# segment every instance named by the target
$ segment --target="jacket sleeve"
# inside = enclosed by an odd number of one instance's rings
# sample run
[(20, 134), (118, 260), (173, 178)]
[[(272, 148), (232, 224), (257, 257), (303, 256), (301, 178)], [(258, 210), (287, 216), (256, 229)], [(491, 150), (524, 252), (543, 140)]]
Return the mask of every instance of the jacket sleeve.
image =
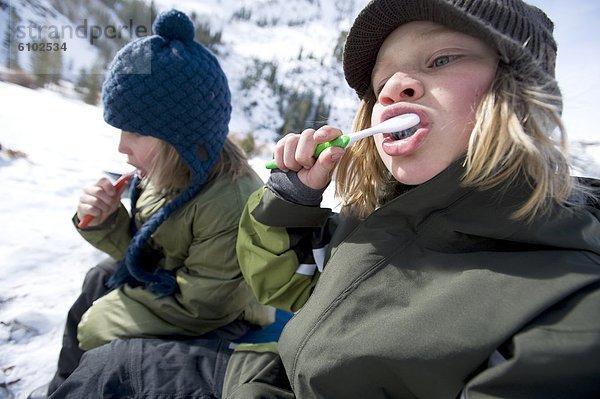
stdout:
[(121, 204), (117, 211), (112, 215), (101, 225), (83, 229), (77, 228), (78, 220), (76, 214), (73, 218), (73, 222), (80, 235), (93, 246), (118, 260), (123, 259), (131, 238), (130, 227), (130, 216), (124, 206)]
[(550, 309), (535, 321), (519, 332), (505, 345), (504, 358), (482, 371), (466, 384), (463, 397), (469, 399), (521, 397), (534, 399), (551, 398), (596, 398), (600, 397), (600, 341), (600, 320), (598, 311), (600, 307), (600, 284), (596, 283), (584, 289)]
[(332, 210), (316, 207), (299, 205), (283, 199), (266, 187), (257, 191), (250, 197), (241, 217), (237, 245), (237, 252), (242, 272), (260, 303), (291, 311), (296, 311), (301, 308), (310, 296), (322, 269), (327, 250), (328, 236), (322, 232), (327, 230), (328, 222), (333, 215)]

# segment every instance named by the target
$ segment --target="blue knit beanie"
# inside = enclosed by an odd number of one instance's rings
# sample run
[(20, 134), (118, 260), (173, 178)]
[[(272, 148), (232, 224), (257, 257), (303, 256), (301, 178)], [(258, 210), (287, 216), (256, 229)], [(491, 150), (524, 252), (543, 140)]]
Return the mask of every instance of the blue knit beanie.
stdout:
[(142, 225), (133, 237), (121, 266), (109, 281), (109, 287), (117, 287), (126, 282), (139, 282), (151, 291), (161, 296), (170, 295), (177, 291), (176, 280), (172, 274), (159, 267), (153, 272), (145, 271), (137, 262), (148, 240), (163, 221), (202, 190), (207, 177), (219, 158), (227, 136), (231, 112), (231, 97), (226, 77), (214, 55), (200, 43), (194, 41), (195, 30), (192, 21), (183, 13), (175, 9), (159, 14), (152, 27), (154, 35), (138, 39), (128, 44), (117, 53), (109, 68), (108, 76), (103, 85), (104, 118), (107, 123), (121, 130), (155, 137), (171, 144), (191, 169), (192, 179), (190, 186), (164, 206)]

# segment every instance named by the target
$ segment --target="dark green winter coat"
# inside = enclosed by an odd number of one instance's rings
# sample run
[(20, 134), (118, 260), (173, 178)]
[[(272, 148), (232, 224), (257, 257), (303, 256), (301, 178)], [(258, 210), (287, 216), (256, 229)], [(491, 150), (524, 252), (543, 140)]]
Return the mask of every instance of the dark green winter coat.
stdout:
[[(161, 298), (141, 287), (132, 288), (126, 285), (109, 293), (97, 301), (84, 315), (78, 329), (78, 338), (81, 349), (88, 350), (118, 338), (179, 336), (196, 337), (240, 319), (259, 325), (265, 325), (273, 320), (273, 309), (259, 304), (241, 275), (235, 250), (239, 219), (248, 196), (262, 184), (257, 175), (249, 177), (243, 177), (234, 182), (227, 176), (220, 177), (210, 183), (204, 190), (165, 221), (152, 236), (149, 247), (158, 253), (149, 258), (159, 258), (158, 266), (173, 272), (176, 278), (179, 290), (175, 295)], [(122, 205), (115, 216), (97, 228), (79, 230), (82, 236), (94, 246), (118, 260), (123, 258), (131, 238), (129, 226), (130, 216)], [(164, 195), (149, 185), (143, 189), (137, 202), (136, 223), (138, 227), (173, 197)]]
[[(252, 195), (241, 221), (238, 249), (242, 271), (261, 303), (298, 311), (286, 327), (279, 342), (279, 352), (296, 398), (459, 398), (600, 398), (600, 211), (589, 206), (553, 208), (550, 214), (528, 223), (511, 219), (511, 215), (523, 202), (531, 190), (526, 184), (515, 184), (503, 191), (481, 191), (459, 185), (464, 168), (458, 163), (427, 182), (391, 200), (362, 221), (341, 218), (317, 207), (302, 206), (284, 200), (266, 187)], [(262, 385), (263, 397), (286, 397), (281, 391)], [(325, 253), (324, 272), (319, 271), (320, 258)], [(326, 240), (330, 246), (320, 248)]]

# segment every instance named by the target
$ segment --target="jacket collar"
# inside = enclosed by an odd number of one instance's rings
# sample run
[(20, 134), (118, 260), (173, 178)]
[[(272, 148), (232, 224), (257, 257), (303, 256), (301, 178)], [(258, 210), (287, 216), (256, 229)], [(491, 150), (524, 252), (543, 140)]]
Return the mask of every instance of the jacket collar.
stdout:
[(410, 227), (415, 230), (426, 229), (430, 223), (437, 227), (431, 233), (443, 241), (449, 241), (441, 238), (457, 233), (477, 237), (548, 247), (575, 249), (590, 251), (600, 255), (600, 209), (592, 207), (571, 207), (554, 205), (548, 214), (539, 216), (530, 221), (513, 219), (512, 215), (526, 201), (532, 190), (531, 183), (524, 178), (516, 179), (511, 185), (485, 190), (464, 186), (461, 182), (465, 172), (464, 159), (459, 159), (439, 174), (428, 181), (402, 194), (385, 204), (366, 219), (365, 223), (375, 225), (385, 221), (387, 228), (392, 229), (396, 226)]

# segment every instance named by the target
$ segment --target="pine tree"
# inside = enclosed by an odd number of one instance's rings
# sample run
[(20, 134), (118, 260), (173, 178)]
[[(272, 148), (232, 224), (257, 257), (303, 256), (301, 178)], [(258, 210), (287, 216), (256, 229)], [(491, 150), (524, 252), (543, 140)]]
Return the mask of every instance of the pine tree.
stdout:
[(16, 47), (17, 43), (13, 40), (15, 31), (17, 26), (20, 21), (19, 16), (14, 7), (9, 6), (9, 23), (6, 29), (5, 33), (4, 44), (8, 51), (7, 58), (7, 68), (15, 70), (21, 70), (18, 60), (18, 52)]
[[(63, 55), (61, 50), (55, 51), (50, 51), (46, 50), (56, 45), (60, 46), (59, 42), (41, 39), (31, 43), (32, 49), (38, 49), (35, 51), (30, 51), (32, 71), (36, 78), (38, 87), (43, 87), (51, 83), (58, 83), (62, 74)], [(45, 48), (45, 50), (40, 50), (41, 48)]]
[(343, 57), (343, 52), (345, 43), (348, 33), (348, 31), (342, 30), (339, 35), (333, 53), (334, 58), (339, 62), (341, 62)]
[(99, 103), (101, 89), (103, 78), (103, 69), (99, 60), (97, 60), (94, 66), (88, 71), (83, 68), (81, 68), (77, 84), (77, 90), (81, 93), (82, 97), (81, 97), (84, 102), (91, 105), (95, 105)]
[(250, 132), (246, 134), (246, 135), (240, 142), (239, 144), (249, 158), (256, 155), (256, 143), (253, 134)]

